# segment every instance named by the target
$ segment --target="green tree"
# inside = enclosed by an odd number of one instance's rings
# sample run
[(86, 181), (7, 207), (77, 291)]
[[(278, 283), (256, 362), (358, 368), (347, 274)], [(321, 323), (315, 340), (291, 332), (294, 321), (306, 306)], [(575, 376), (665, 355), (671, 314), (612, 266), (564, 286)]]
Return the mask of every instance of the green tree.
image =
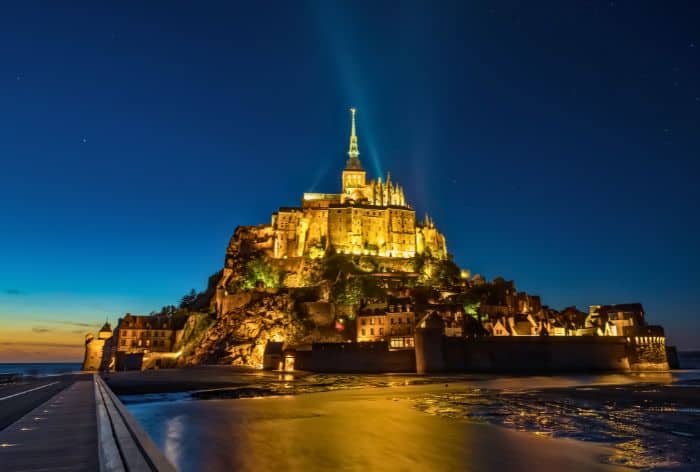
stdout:
[(192, 306), (196, 300), (198, 296), (197, 292), (193, 287), (190, 292), (182, 297), (179, 306), (179, 308), (188, 308)]
[(269, 264), (264, 257), (261, 256), (250, 259), (246, 265), (246, 273), (242, 288), (246, 289), (255, 288), (260, 281), (267, 288), (276, 288), (280, 286), (280, 280), (281, 276), (280, 272)]

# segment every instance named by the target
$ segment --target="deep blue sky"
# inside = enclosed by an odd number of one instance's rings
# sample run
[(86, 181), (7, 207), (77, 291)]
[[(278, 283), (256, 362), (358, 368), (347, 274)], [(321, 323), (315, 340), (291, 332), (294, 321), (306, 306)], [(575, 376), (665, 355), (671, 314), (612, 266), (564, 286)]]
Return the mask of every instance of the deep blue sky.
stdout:
[(207, 276), (221, 267), (226, 243), (236, 225), (266, 222), (277, 207), (297, 204), (303, 191), (337, 191), (347, 145), (350, 105), (357, 106), (361, 159), (372, 175), (390, 170), (420, 214), (428, 210), (444, 233), (457, 263), (489, 278), (502, 275), (554, 307), (641, 301), (651, 321), (665, 324), (672, 341), (684, 348), (700, 347), (697, 300), (700, 134), (700, 5), (695, 2), (406, 2), (186, 2), (114, 2), (110, 5), (26, 1), (3, 6), (0, 21), (0, 318), (36, 334), (53, 322), (98, 323), (127, 311), (146, 312), (177, 301), (190, 287), (203, 288)]

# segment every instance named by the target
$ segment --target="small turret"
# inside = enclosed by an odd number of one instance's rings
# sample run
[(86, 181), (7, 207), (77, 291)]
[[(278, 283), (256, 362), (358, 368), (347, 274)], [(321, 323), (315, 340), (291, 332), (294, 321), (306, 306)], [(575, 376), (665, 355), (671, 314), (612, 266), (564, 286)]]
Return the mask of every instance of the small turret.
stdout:
[(111, 337), (112, 337), (112, 331), (110, 323), (106, 319), (105, 323), (99, 331), (98, 334), (98, 339), (107, 339)]

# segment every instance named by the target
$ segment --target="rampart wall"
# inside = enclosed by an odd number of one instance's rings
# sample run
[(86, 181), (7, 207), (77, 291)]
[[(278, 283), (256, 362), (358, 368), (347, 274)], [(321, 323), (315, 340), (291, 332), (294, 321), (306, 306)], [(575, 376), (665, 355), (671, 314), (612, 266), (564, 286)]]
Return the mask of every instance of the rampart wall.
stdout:
[(477, 340), (468, 340), (444, 337), (442, 345), (444, 371), (473, 372), (507, 372), (512, 373), (553, 372), (630, 371), (629, 355), (625, 338), (620, 337), (494, 337)]
[(315, 343), (311, 351), (296, 351), (295, 369), (314, 372), (371, 373), (396, 372), (415, 372), (415, 350), (402, 350), (390, 351), (385, 341), (375, 343)]

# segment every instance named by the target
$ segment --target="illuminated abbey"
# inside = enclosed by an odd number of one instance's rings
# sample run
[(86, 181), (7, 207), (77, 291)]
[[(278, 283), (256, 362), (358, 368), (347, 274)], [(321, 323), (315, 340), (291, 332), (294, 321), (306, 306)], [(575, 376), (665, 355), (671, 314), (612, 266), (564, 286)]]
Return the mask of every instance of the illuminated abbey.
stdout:
[(431, 219), (426, 215), (423, 222), (417, 221), (415, 211), (407, 201), (402, 187), (392, 181), (389, 174), (383, 182), (381, 177), (367, 182), (366, 173), (361, 164), (355, 120), (356, 111), (353, 107), (347, 163), (342, 173), (342, 191), (338, 193), (304, 193), (300, 207), (283, 207), (273, 214), (269, 225), (260, 225), (253, 227), (238, 227), (231, 243), (236, 245), (243, 239), (252, 244), (251, 250), (264, 251), (269, 258), (280, 259), (300, 257), (319, 258), (331, 253), (336, 253), (396, 258), (411, 258), (421, 254), (442, 260), (448, 257), (445, 238), (435, 227)]

